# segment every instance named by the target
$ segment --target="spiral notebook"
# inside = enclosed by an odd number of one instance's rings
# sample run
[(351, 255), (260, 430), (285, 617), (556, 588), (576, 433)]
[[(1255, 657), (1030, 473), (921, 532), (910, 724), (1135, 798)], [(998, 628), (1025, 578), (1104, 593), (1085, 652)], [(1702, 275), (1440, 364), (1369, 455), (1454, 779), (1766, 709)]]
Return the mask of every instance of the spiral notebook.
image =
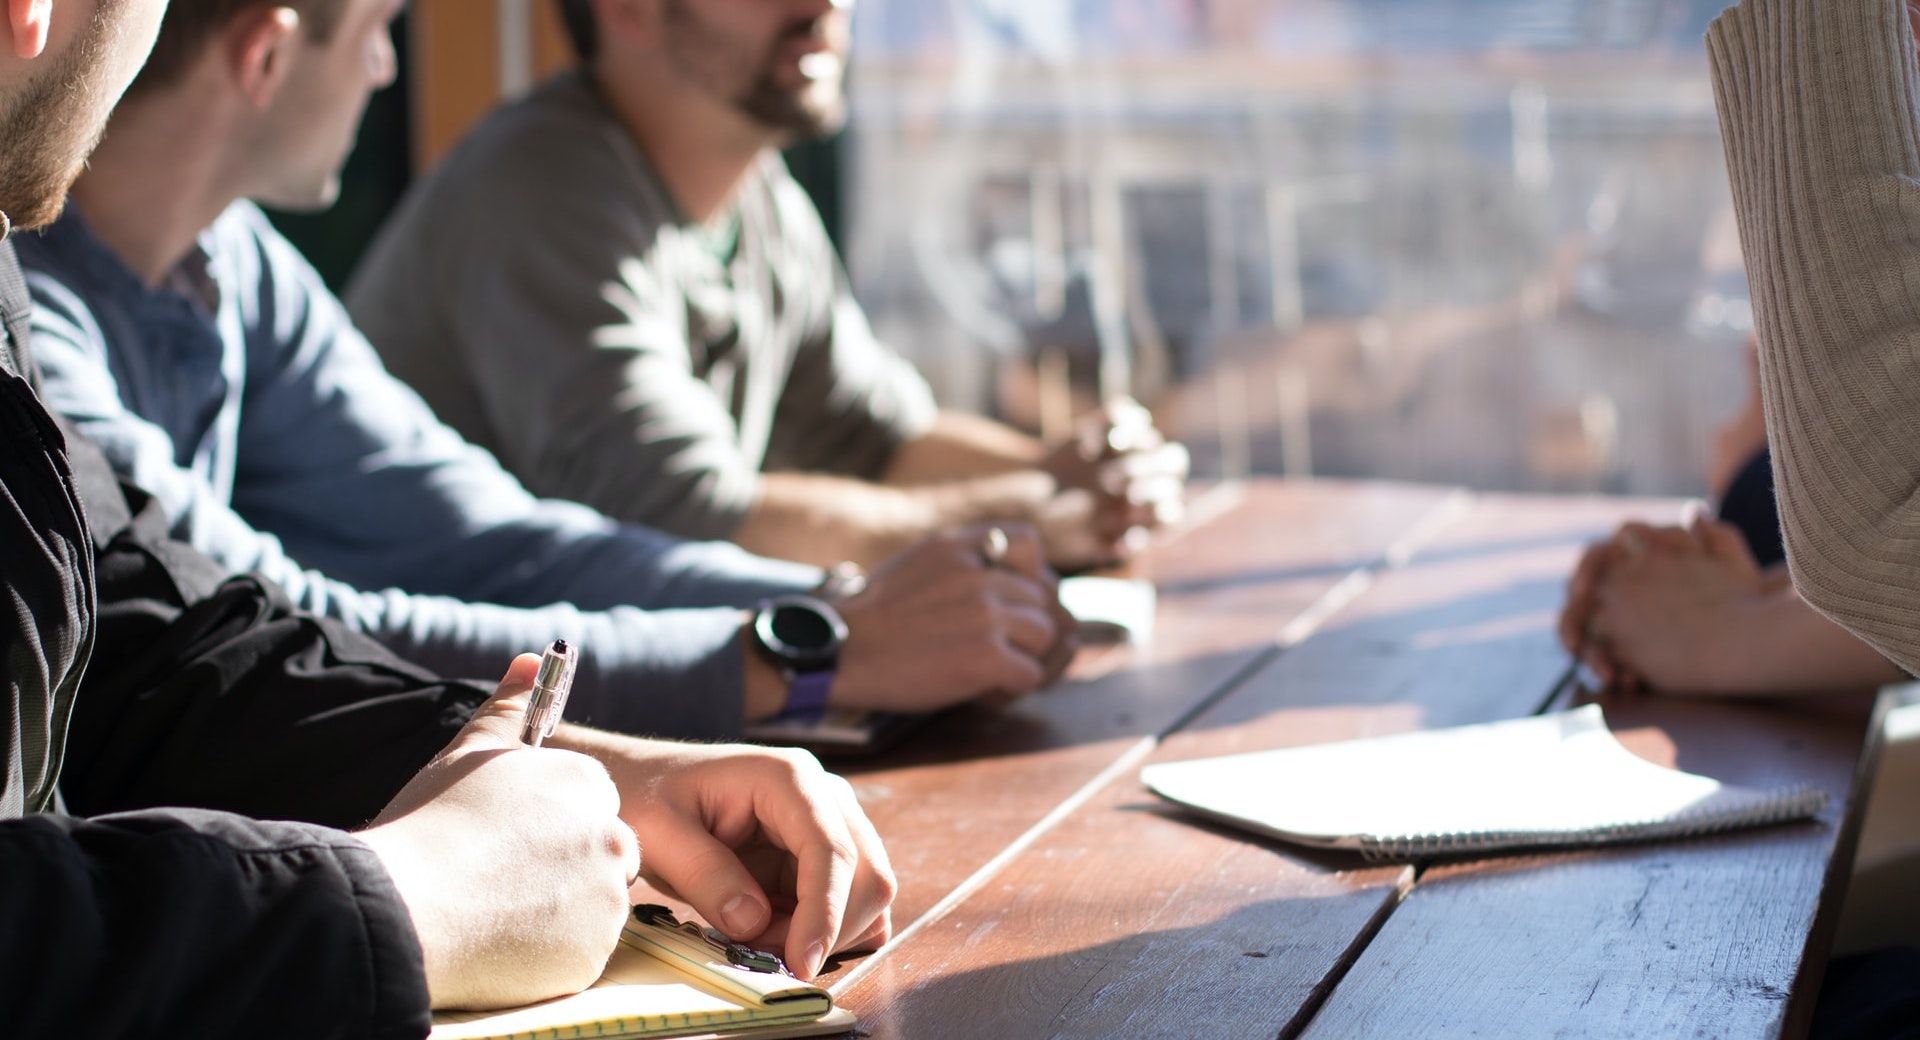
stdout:
[(1749, 789), (1657, 765), (1633, 755), (1613, 737), (1598, 706), (1589, 705), (1571, 711), (1480, 725), (1151, 766), (1142, 769), (1142, 781), (1157, 795), (1213, 819), (1297, 844), (1356, 851), (1373, 860), (1593, 845), (1677, 838), (1810, 818), (1826, 803), (1827, 794), (1816, 788)]
[(743, 1040), (832, 1035), (848, 1032), (858, 1024), (854, 1015), (834, 1007), (827, 991), (789, 976), (777, 958), (727, 941), (723, 935), (690, 922), (678, 922), (664, 907), (637, 906), (600, 980), (581, 993), (503, 1011), (435, 1013), (429, 1040), (569, 1040), (586, 1037), (638, 1040), (645, 1038), (725, 1038)]

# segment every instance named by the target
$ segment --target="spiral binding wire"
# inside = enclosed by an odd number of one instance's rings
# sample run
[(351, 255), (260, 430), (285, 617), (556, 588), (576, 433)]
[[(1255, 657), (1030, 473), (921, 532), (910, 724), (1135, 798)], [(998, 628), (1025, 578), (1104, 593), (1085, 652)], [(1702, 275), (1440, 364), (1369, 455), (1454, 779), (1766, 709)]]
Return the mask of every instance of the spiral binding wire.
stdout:
[(1694, 837), (1812, 817), (1824, 807), (1829, 797), (1825, 790), (1808, 785), (1782, 789), (1764, 800), (1737, 806), (1701, 807), (1668, 817), (1577, 830), (1555, 831), (1476, 831), (1394, 836), (1361, 836), (1359, 850), (1364, 858), (1373, 862), (1447, 856), (1492, 850), (1517, 850), (1553, 847), (1584, 847)]

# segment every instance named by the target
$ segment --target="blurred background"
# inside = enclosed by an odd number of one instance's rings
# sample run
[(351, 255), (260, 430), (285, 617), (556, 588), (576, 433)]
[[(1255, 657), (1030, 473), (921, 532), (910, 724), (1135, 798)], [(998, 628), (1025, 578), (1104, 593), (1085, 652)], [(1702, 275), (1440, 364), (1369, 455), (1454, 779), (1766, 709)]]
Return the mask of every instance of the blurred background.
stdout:
[[(1106, 395), (1133, 393), (1194, 448), (1200, 473), (1395, 477), (1501, 489), (1699, 494), (1715, 427), (1736, 412), (1747, 391), (1741, 353), (1751, 325), (1700, 37), (1722, 0), (858, 0), (848, 131), (789, 156), (832, 224), (859, 296), (885, 339), (920, 364), (944, 399), (1051, 433)], [(336, 283), (407, 183), (484, 110), (569, 61), (547, 0), (417, 0), (400, 26), (408, 74), (374, 103), (340, 210), (326, 219), (282, 218)]]

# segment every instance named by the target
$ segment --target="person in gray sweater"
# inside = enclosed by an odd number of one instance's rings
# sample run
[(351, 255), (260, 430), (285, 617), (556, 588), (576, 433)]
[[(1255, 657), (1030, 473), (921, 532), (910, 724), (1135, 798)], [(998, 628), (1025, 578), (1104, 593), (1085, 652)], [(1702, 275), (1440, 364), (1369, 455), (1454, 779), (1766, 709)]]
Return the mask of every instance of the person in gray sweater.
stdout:
[(488, 448), (534, 489), (688, 537), (731, 540), (755, 553), (819, 563), (877, 560), (932, 532), (968, 522), (1021, 518), (1037, 525), (1054, 566), (1079, 569), (1125, 556), (1152, 527), (1177, 515), (1188, 463), (1184, 448), (1166, 442), (1142, 407), (1118, 400), (1084, 419), (1077, 434), (1050, 445), (983, 417), (938, 409), (918, 371), (877, 338), (851, 291), (820, 217), (775, 150), (841, 124), (850, 3), (718, 0), (602, 5), (574, 0), (561, 4), (582, 63), (489, 116), (414, 188), (368, 252), (345, 297), (389, 367), (467, 437)]

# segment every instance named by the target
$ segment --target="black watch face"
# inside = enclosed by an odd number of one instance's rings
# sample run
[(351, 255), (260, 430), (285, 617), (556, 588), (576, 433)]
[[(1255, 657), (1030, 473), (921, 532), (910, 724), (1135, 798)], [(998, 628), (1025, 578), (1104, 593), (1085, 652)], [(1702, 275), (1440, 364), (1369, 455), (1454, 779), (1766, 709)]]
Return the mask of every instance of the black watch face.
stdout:
[(833, 630), (827, 619), (817, 611), (798, 605), (782, 605), (774, 610), (772, 618), (773, 632), (780, 642), (795, 651), (818, 653), (831, 647), (833, 640)]
[(763, 644), (778, 657), (798, 668), (833, 664), (845, 637), (842, 625), (824, 606), (807, 601), (783, 601), (775, 600), (757, 622)]

